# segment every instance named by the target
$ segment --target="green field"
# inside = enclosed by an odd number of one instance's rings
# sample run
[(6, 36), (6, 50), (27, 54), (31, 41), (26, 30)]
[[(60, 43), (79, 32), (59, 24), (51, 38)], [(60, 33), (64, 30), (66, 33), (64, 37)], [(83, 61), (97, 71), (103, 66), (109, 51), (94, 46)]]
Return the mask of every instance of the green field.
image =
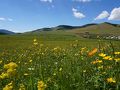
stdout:
[(38, 34), (36, 33), (33, 34), (29, 33), (25, 34), (9, 35), (1, 35), (0, 38), (0, 90), (120, 90), (120, 42), (116, 40), (108, 40), (88, 39), (82, 38), (73, 33), (69, 32), (70, 33), (63, 31), (53, 31), (51, 32), (42, 32)]

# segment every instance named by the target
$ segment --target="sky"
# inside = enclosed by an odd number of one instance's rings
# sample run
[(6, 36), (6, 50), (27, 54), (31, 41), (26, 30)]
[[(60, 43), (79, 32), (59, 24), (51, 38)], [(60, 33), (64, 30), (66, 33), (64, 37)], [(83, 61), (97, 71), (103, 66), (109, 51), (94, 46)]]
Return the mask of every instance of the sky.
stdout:
[(0, 0), (0, 29), (5, 29), (16, 32), (24, 32), (34, 30), (41, 28), (48, 27), (54, 27), (60, 25), (66, 25), (79, 26), (84, 25), (90, 23), (97, 23), (108, 22), (113, 23), (120, 24), (120, 0)]

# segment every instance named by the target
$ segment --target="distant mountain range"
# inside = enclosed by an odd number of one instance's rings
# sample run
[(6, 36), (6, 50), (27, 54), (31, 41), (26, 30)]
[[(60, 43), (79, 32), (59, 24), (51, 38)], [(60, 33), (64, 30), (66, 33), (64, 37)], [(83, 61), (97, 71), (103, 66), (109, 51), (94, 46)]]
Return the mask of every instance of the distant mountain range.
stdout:
[[(55, 27), (47, 28), (43, 28), (27, 32), (25, 32), (25, 34), (29, 33), (34, 34), (34, 33), (38, 33), (38, 34), (42, 32), (48, 32), (57, 31), (55, 32), (60, 31), (62, 31), (74, 33), (76, 34), (90, 32), (88, 33), (97, 34), (107, 34), (120, 35), (120, 24), (114, 24), (107, 22), (105, 22), (103, 23), (98, 24), (94, 23), (88, 24), (81, 26), (76, 26), (64, 25), (60, 25)], [(8, 30), (2, 29), (0, 29), (0, 34), (4, 35), (5, 34), (15, 34), (15, 33)]]
[(16, 34), (14, 32), (4, 29), (0, 29), (0, 35), (7, 35)]
[(76, 26), (64, 25), (60, 25), (55, 27), (47, 28), (43, 28), (31, 31), (28, 33), (40, 33), (42, 31), (58, 31), (58, 30), (70, 32), (79, 33), (89, 32), (94, 33), (104, 33), (102, 34), (107, 33), (112, 33), (110, 34), (114, 33), (113, 34), (115, 33), (120, 34), (120, 24), (114, 24), (106, 22), (98, 24), (94, 23), (88, 24), (81, 26)]

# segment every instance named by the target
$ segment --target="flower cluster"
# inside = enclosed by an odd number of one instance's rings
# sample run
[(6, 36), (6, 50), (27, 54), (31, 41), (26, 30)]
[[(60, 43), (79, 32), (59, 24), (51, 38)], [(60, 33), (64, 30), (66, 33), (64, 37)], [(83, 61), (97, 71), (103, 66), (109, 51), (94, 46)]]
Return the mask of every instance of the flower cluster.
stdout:
[(8, 63), (10, 64), (5, 64), (4, 67), (5, 70), (6, 68), (6, 72), (3, 72), (0, 76), (1, 79), (7, 78), (11, 76), (14, 76), (16, 72), (16, 68), (18, 67), (16, 63), (12, 62)]

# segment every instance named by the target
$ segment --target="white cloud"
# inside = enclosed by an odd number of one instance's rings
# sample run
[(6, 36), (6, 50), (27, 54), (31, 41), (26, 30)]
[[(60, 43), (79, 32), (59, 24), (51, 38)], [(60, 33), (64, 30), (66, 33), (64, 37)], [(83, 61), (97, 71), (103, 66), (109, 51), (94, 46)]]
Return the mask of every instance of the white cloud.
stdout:
[(83, 2), (84, 3), (85, 2), (89, 2), (93, 0), (75, 0), (73, 1)]
[(13, 19), (9, 18), (8, 17), (8, 21), (13, 21)]
[(2, 17), (0, 17), (0, 21), (5, 21), (6, 19)]
[(53, 0), (41, 0), (39, 1), (46, 2), (52, 3)]
[(77, 10), (78, 9), (72, 8), (73, 14), (75, 17), (81, 19), (85, 17), (85, 15)]
[(102, 11), (102, 13), (97, 16), (94, 20), (98, 20), (107, 18), (108, 16), (109, 18), (109, 13), (106, 11)]
[(118, 8), (114, 8), (111, 12), (110, 17), (109, 15), (108, 20), (120, 20), (120, 7)]
[(13, 21), (13, 19), (12, 18), (8, 18), (0, 17), (0, 21)]

